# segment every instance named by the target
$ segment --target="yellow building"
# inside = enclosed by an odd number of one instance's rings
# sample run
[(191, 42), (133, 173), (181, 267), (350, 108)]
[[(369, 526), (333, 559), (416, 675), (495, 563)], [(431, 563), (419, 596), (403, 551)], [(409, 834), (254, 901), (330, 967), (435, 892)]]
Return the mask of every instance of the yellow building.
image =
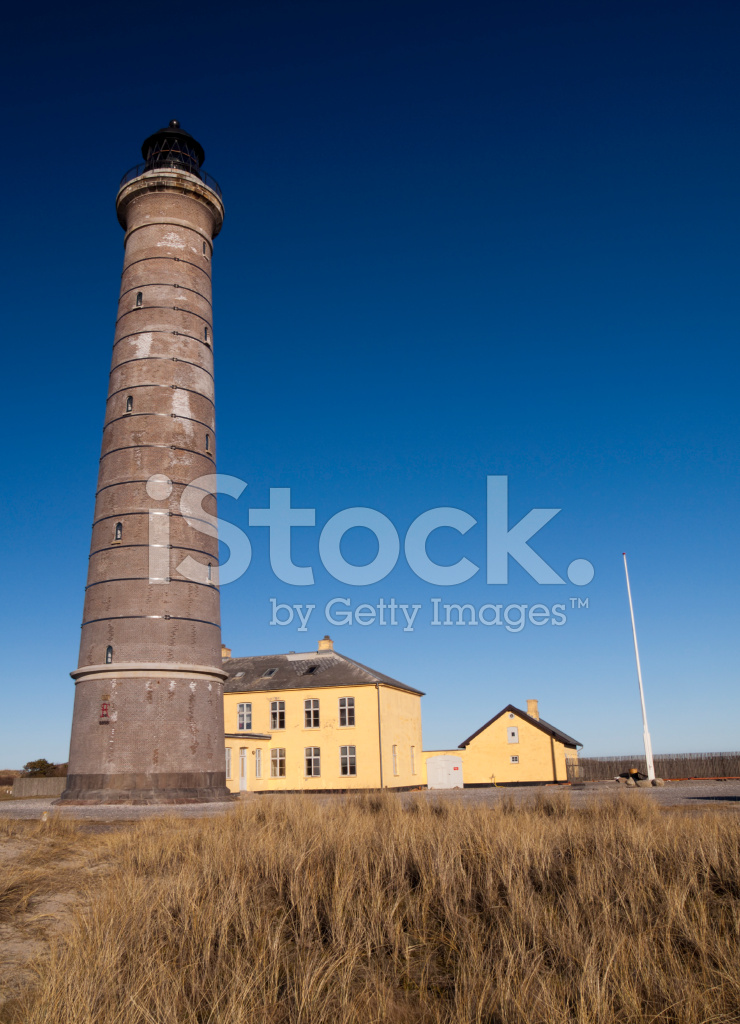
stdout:
[(420, 699), (423, 693), (335, 652), (328, 636), (320, 642), (318, 651), (233, 659), (225, 648), (223, 666), (227, 674), (224, 697), (227, 785), (233, 793), (300, 790), (325, 791), (386, 788), (400, 789), (426, 785), (422, 746)]
[(462, 760), (462, 778), (465, 786), (485, 786), (504, 784), (519, 784), (567, 781), (566, 758), (573, 759), (578, 757), (579, 742), (539, 717), (538, 700), (527, 700), (527, 713), (509, 704), (460, 744), (457, 749), (424, 751), (425, 770), (430, 758), (455, 756)]

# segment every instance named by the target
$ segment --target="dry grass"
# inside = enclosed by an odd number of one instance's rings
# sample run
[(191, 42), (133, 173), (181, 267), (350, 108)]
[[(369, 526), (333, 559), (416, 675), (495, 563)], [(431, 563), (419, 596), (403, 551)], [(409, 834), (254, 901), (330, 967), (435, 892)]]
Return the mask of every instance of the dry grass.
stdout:
[(48, 795), (32, 795), (21, 797), (14, 797), (12, 788), (7, 790), (0, 790), (0, 800), (18, 800), (49, 799)]
[(79, 891), (85, 886), (78, 870), (83, 863), (79, 856), (86, 845), (76, 823), (53, 818), (47, 822), (30, 822), (0, 819), (0, 923), (7, 923), (19, 914), (26, 913), (34, 900), (63, 891)]
[[(658, 1024), (727, 1024), (740, 1018), (740, 820), (735, 813), (660, 811), (640, 792), (573, 810), (564, 797), (541, 797), (519, 808), (506, 799), (491, 807), (385, 796), (346, 798), (274, 797), (255, 800), (218, 819), (157, 818), (94, 839), (110, 870), (90, 891), (72, 929), (39, 966), (38, 984), (0, 1010), (0, 1021), (27, 1024), (403, 1024)], [(26, 897), (17, 891), (4, 897), (9, 911)]]

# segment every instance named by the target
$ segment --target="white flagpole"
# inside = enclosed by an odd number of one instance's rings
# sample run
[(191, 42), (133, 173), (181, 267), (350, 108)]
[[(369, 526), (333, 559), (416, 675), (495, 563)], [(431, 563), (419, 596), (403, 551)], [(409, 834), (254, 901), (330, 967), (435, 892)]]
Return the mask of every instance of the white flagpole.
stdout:
[(626, 553), (623, 553), (625, 571), (634, 643), (642, 713), (643, 723), (643, 733), (648, 779), (652, 781), (655, 777), (651, 741), (648, 727), (645, 703), (641, 670), (634, 615)]

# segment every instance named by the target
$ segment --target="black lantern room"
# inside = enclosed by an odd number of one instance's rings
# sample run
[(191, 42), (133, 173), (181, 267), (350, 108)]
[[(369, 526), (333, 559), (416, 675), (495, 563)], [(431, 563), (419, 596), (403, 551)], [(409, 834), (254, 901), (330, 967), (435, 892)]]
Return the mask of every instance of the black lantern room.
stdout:
[(205, 155), (203, 148), (189, 133), (183, 130), (178, 120), (171, 120), (168, 126), (159, 130), (147, 138), (142, 145), (142, 154), (146, 162), (145, 171), (161, 168), (166, 168), (183, 170), (200, 177), (200, 167), (204, 161)]

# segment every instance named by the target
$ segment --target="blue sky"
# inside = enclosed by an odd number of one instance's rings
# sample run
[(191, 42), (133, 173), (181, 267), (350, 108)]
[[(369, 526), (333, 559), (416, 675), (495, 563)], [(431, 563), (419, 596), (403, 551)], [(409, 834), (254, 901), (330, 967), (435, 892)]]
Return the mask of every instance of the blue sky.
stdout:
[[(628, 551), (653, 744), (657, 752), (738, 749), (737, 239), (740, 222), (737, 43), (740, 12), (733, 3), (503, 3), (420, 0), (253, 0), (208, 11), (195, 3), (121, 11), (96, 5), (18, 9), (7, 24), (6, 203), (4, 218), (6, 484), (3, 490), (3, 641), (0, 767), (15, 767), (36, 756), (66, 761), (91, 521), (122, 253), (114, 200), (121, 174), (138, 161), (141, 139), (176, 116), (205, 146), (207, 169), (223, 187), (227, 214), (213, 261), (219, 470), (248, 482), (240, 499), (222, 498), (219, 513), (249, 534), (254, 555), (248, 572), (222, 590), (223, 637), (238, 655), (309, 649), (328, 631), (342, 652), (422, 689), (425, 746), (454, 746), (505, 705), (539, 697), (542, 716), (581, 740), (586, 754), (639, 752), (642, 731), (621, 553)], [(445, 528), (429, 539), (429, 556), (449, 565), (464, 556), (485, 567), (485, 494), (487, 475), (509, 476), (511, 526), (534, 507), (562, 509), (531, 543), (561, 576), (576, 557), (591, 560), (596, 574), (589, 586), (539, 586), (515, 563), (506, 586), (486, 584), (484, 568), (466, 584), (440, 589), (417, 579), (403, 561), (379, 584), (355, 588), (331, 578), (317, 556), (320, 528), (341, 509), (362, 505), (382, 511), (401, 534), (427, 508), (457, 506), (478, 521), (465, 537)], [(270, 571), (266, 528), (248, 526), (249, 510), (267, 506), (270, 487), (290, 487), (294, 507), (315, 508), (317, 527), (294, 530), (294, 561), (315, 568), (312, 588), (283, 585)], [(435, 627), (430, 624), (432, 596), (453, 603), (568, 603), (567, 622), (561, 628)], [(323, 609), (331, 598), (422, 603), (414, 628), (328, 625)], [(270, 600), (317, 605), (306, 633), (270, 624)], [(348, 561), (369, 562), (378, 547), (366, 531), (353, 530), (341, 547)], [(570, 598), (588, 598), (588, 608), (570, 609)]]

